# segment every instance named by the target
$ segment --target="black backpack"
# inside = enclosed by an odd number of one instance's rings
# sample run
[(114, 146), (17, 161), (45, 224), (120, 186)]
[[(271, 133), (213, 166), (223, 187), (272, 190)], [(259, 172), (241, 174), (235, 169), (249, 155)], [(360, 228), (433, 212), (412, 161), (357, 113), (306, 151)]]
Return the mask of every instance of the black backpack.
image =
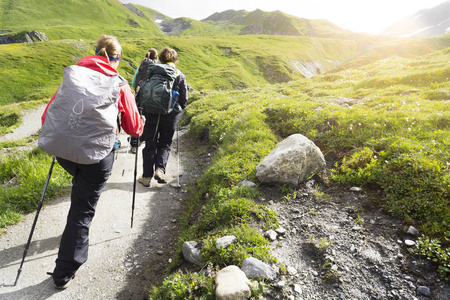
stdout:
[(176, 99), (172, 95), (172, 87), (176, 77), (176, 69), (172, 66), (168, 64), (155, 63), (148, 66), (148, 74), (146, 79), (141, 83), (139, 92), (136, 96), (137, 105), (142, 108), (144, 112), (152, 114), (160, 114), (165, 115), (172, 112)]

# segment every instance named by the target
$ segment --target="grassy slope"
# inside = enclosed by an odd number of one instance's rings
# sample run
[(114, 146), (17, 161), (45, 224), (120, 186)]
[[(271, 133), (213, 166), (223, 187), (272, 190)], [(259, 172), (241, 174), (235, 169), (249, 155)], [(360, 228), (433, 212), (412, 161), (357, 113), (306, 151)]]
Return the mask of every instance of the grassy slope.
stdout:
[[(93, 39), (102, 33), (115, 34), (119, 36), (130, 35), (138, 36), (144, 34), (152, 36), (156, 36), (161, 35), (156, 24), (147, 18), (141, 18), (127, 9), (123, 4), (116, 0), (70, 0), (66, 1), (50, 0), (21, 0), (17, 1), (5, 0), (0, 0), (0, 26), (1, 30), (9, 30), (16, 32), (36, 30), (45, 32), (48, 38), (52, 40), (67, 39)], [(140, 26), (136, 25), (133, 20), (138, 22)]]
[[(120, 39), (124, 50), (124, 59), (131, 63), (122, 62), (120, 70), (130, 82), (134, 73), (133, 67), (138, 66), (143, 56), (149, 47), (161, 49), (165, 46), (170, 46), (179, 52), (180, 61), (178, 67), (186, 74), (189, 83), (195, 90), (216, 89), (233, 89), (258, 86), (298, 79), (303, 76), (292, 65), (289, 61), (310, 60), (333, 61), (337, 60), (344, 61), (350, 58), (352, 53), (356, 53), (358, 46), (354, 41), (333, 39), (312, 39), (299, 37), (256, 36), (238, 37), (206, 38), (197, 37), (189, 38), (132, 38)], [(6, 104), (50, 97), (59, 84), (62, 74), (62, 70), (65, 66), (76, 63), (79, 58), (93, 53), (95, 41), (91, 40), (82, 41), (66, 40), (31, 44), (22, 44), (0, 45), (0, 76), (5, 79), (0, 82), (0, 104)]]
[[(373, 188), (382, 193), (372, 201), (381, 201), (387, 211), (415, 226), (427, 234), (445, 241), (444, 236), (450, 236), (450, 116), (449, 109), (450, 89), (449, 74), (450, 44), (447, 48), (424, 56), (391, 57), (356, 68), (286, 83), (243, 91), (211, 92), (191, 103), (186, 111), (191, 134), (208, 138), (211, 147), (217, 148), (214, 159), (198, 182), (197, 192), (186, 215), (195, 215), (195, 223), (188, 217), (182, 221), (183, 232), (177, 249), (182, 248), (182, 241), (194, 240), (202, 244), (202, 258), (218, 267), (233, 264), (240, 266), (243, 259), (251, 255), (272, 263), (273, 259), (266, 251), (268, 247), (254, 230), (254, 223), (264, 229), (277, 227), (277, 219), (257, 204), (261, 196), (256, 189), (239, 187), (238, 183), (246, 178), (256, 182), (255, 168), (277, 143), (291, 134), (300, 133), (312, 140), (320, 147), (327, 160), (338, 160), (330, 178), (323, 178), (330, 184), (338, 183), (350, 186), (361, 186), (368, 191)], [(187, 282), (206, 289), (206, 277), (193, 279), (191, 274), (174, 273), (152, 291), (151, 297), (155, 299), (176, 293), (185, 298), (199, 296), (199, 290), (184, 288), (183, 283)], [(442, 252), (423, 247), (419, 249), (437, 262), (439, 274), (445, 277), (450, 275), (448, 240), (442, 247)], [(238, 238), (228, 249), (217, 250), (214, 245), (216, 238), (232, 234)], [(296, 197), (296, 189), (280, 187), (286, 201)], [(351, 107), (342, 104), (349, 98)]]

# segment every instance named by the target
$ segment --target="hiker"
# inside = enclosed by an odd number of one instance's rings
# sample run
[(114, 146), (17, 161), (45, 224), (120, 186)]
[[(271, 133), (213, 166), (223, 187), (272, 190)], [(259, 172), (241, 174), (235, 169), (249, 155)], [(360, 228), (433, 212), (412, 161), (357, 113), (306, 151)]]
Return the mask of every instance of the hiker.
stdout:
[(135, 72), (134, 77), (132, 82), (132, 86), (136, 93), (139, 91), (139, 88), (142, 81), (146, 79), (148, 67), (149, 65), (157, 62), (158, 60), (158, 53), (156, 49), (154, 48), (150, 48), (143, 59), (138, 67)]
[[(114, 149), (111, 143), (104, 155), (97, 163), (87, 164), (77, 162), (55, 155), (60, 165), (72, 176), (71, 206), (68, 214), (67, 221), (61, 240), (55, 267), (53, 273), (47, 273), (53, 277), (56, 289), (65, 289), (74, 277), (76, 272), (82, 264), (86, 262), (88, 256), (89, 238), (89, 228), (94, 215), (97, 203), (112, 169), (114, 160)], [(121, 127), (128, 134), (134, 136), (140, 136), (143, 131), (144, 123), (140, 116), (136, 106), (133, 92), (127, 82), (119, 74), (117, 70), (122, 57), (122, 48), (118, 41), (115, 37), (102, 34), (98, 39), (96, 51), (94, 56), (88, 56), (83, 58), (73, 67), (98, 77), (101, 82), (108, 80), (121, 80), (120, 84), (113, 84), (114, 95), (110, 92), (105, 94), (107, 99), (115, 97), (112, 106), (114, 110), (109, 115), (111, 120), (102, 121), (111, 123), (113, 137), (117, 126), (117, 112), (120, 113)], [(56, 105), (51, 105), (53, 101), (57, 102), (66, 97), (63, 86), (66, 79), (64, 76), (63, 83), (51, 100), (42, 117), (43, 129), (51, 125)], [(70, 121), (71, 116), (74, 121), (82, 122), (82, 116), (88, 116), (88, 103), (84, 103), (78, 112), (81, 116), (76, 116), (75, 107), (70, 107), (68, 121), (71, 126), (78, 126)], [(103, 141), (108, 137), (104, 135), (90, 140), (88, 148), (93, 146), (97, 140)], [(84, 100), (93, 103), (92, 98), (100, 98), (95, 93), (90, 100), (87, 93), (84, 99), (80, 99), (77, 103)], [(100, 90), (97, 85), (89, 89)], [(89, 80), (87, 84), (79, 86), (87, 86), (93, 82)], [(95, 126), (94, 134), (100, 133)], [(80, 133), (88, 135), (87, 129)], [(60, 137), (60, 144), (66, 143), (61, 140), (65, 137)], [(52, 132), (48, 133), (52, 139)], [(41, 143), (45, 143), (44, 137)], [(77, 155), (81, 151), (75, 151)], [(70, 148), (65, 151), (70, 152)], [(48, 119), (48, 123), (44, 122)]]
[(186, 78), (184, 74), (175, 67), (178, 62), (178, 53), (173, 49), (166, 47), (159, 53), (159, 63), (171, 65), (176, 70), (176, 77), (173, 84), (172, 89), (179, 92), (178, 100), (172, 112), (165, 114), (154, 114), (143, 111), (146, 119), (144, 130), (145, 146), (142, 151), (143, 157), (143, 175), (137, 180), (144, 186), (149, 187), (153, 175), (158, 183), (166, 183), (166, 178), (165, 173), (168, 160), (173, 136), (178, 124), (179, 118), (181, 116), (180, 112), (186, 107), (188, 98)]
[[(142, 81), (146, 79), (147, 75), (148, 66), (151, 64), (156, 63), (158, 59), (158, 51), (154, 48), (150, 48), (145, 55), (145, 56), (136, 70), (134, 76), (132, 83), (132, 86), (136, 93), (138, 93)], [(138, 142), (138, 138), (134, 137), (129, 137), (129, 141), (131, 148), (131, 152), (135, 154), (137, 151), (140, 144), (145, 140), (141, 135), (139, 145)]]

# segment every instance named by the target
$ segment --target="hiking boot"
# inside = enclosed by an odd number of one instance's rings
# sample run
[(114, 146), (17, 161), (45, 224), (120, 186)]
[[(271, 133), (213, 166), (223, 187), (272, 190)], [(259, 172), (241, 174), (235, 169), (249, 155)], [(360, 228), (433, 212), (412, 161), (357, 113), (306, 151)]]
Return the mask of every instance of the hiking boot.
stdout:
[(140, 176), (138, 180), (143, 186), (148, 187), (150, 186), (150, 183), (152, 178), (150, 177), (144, 177)]
[[(68, 287), (72, 281), (75, 277), (75, 272), (73, 275), (69, 276), (67, 280), (58, 280), (54, 278), (54, 285), (56, 289), (64, 290), (64, 289), (68, 288)], [(47, 272), (47, 274), (52, 276), (53, 278), (53, 273), (49, 272)]]
[(155, 172), (154, 178), (159, 182), (157, 183), (166, 183), (166, 180), (164, 172), (161, 168), (157, 168)]

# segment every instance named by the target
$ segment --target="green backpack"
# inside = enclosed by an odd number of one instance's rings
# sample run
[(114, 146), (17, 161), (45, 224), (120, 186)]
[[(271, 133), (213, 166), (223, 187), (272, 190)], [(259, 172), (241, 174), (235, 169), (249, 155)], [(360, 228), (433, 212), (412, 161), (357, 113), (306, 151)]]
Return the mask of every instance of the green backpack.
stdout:
[(136, 96), (137, 105), (142, 108), (144, 112), (152, 114), (160, 114), (164, 115), (169, 114), (173, 110), (176, 100), (172, 95), (172, 87), (176, 77), (176, 69), (168, 64), (155, 63), (148, 66), (147, 79), (141, 83), (139, 92)]

